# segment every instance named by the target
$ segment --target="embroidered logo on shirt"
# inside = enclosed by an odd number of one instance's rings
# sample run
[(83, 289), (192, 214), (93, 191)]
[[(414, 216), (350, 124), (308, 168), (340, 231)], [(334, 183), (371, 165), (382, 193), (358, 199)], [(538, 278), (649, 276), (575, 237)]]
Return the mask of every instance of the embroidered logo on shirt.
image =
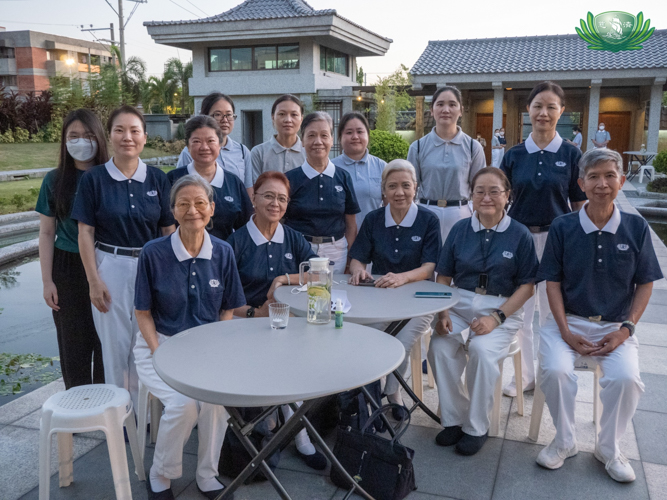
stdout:
[(290, 253), (286, 253), (285, 256), (285, 258), (292, 260), (293, 259), (293, 255)]
[(224, 199), (229, 202), (233, 202), (234, 200), (235, 199), (231, 196), (225, 196)]
[(216, 288), (219, 287), (220, 283), (219, 281), (215, 279), (211, 279), (209, 282), (209, 284), (212, 288)]
[(412, 236), (412, 241), (416, 242), (421, 241), (422, 238), (419, 236)]
[(508, 259), (511, 259), (513, 257), (513, 253), (508, 251), (504, 251), (502, 255), (504, 255), (502, 256)]
[(341, 186), (336, 185), (335, 188), (337, 192), (341, 192), (343, 191), (343, 187)]
[(146, 193), (147, 195), (153, 197), (158, 195), (158, 192), (155, 190), (151, 190)]
[(618, 243), (617, 248), (622, 251), (627, 251), (629, 249), (629, 245), (625, 244), (619, 244)]
[(566, 165), (566, 163), (562, 161), (559, 161), (555, 162), (555, 165), (559, 167), (565, 167)]

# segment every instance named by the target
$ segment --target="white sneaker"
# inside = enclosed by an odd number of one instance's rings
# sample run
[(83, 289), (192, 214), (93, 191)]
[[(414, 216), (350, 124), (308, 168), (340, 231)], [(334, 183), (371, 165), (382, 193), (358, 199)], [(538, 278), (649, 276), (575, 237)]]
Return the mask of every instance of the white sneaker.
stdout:
[(594, 454), (597, 459), (604, 464), (607, 472), (611, 478), (618, 482), (633, 482), (636, 478), (635, 473), (628, 459), (621, 454), (616, 458), (612, 460), (606, 460), (596, 447)]
[(550, 469), (557, 469), (563, 466), (565, 459), (575, 456), (579, 452), (576, 444), (570, 449), (560, 449), (556, 447), (555, 439), (541, 451), (535, 461), (541, 466)]
[[(514, 380), (506, 385), (503, 389), (503, 395), (510, 397), (516, 397), (517, 395), (516, 385)], [(531, 391), (535, 389), (535, 380), (526, 384), (523, 388), (523, 392)]]

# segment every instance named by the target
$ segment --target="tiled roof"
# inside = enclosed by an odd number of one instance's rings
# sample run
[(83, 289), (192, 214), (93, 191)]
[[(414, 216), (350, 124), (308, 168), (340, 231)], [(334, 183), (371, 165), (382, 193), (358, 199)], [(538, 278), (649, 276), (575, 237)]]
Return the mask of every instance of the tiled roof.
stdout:
[(431, 41), (410, 71), (412, 75), (449, 74), (474, 74), (596, 70), (656, 68), (667, 68), (667, 30), (656, 30), (653, 34), (643, 45), (643, 49), (615, 53), (588, 49), (588, 44), (577, 35), (565, 35), (522, 37)]
[(333, 9), (321, 10), (315, 10), (303, 0), (246, 0), (246, 1), (229, 10), (218, 15), (200, 19), (180, 21), (160, 21), (144, 22), (145, 25), (183, 24), (190, 23), (206, 23), (226, 21), (257, 20), (303, 17), (308, 17), (328, 15), (335, 15), (337, 11)]

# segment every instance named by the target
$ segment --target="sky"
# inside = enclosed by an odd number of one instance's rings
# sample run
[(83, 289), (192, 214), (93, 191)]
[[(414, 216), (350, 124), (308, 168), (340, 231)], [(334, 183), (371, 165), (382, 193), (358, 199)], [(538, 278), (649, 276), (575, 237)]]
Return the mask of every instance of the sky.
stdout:
[[(625, 11), (635, 15), (641, 10), (657, 29), (667, 28), (667, 2), (663, 0), (618, 1), (598, 0), (562, 0), (558, 1), (522, 0), (491, 1), (485, 0), (454, 2), (443, 0), (306, 0), (315, 9), (335, 8), (339, 14), (372, 31), (394, 40), (386, 56), (358, 58), (358, 63), (367, 74), (367, 84), (373, 84), (377, 77), (390, 74), (402, 64), (409, 67), (414, 64), (430, 40), (526, 36), (537, 35), (571, 34), (590, 10), (594, 15), (611, 10)], [(107, 27), (113, 21), (117, 31), (118, 17), (105, 0), (0, 0), (0, 25), (9, 30), (32, 30), (90, 40), (95, 40), (90, 32), (80, 32), (80, 26)], [(126, 56), (139, 56), (147, 62), (149, 75), (161, 76), (165, 61), (171, 57), (178, 57), (185, 62), (191, 59), (191, 52), (154, 43), (143, 25), (143, 21), (159, 21), (192, 19), (219, 14), (239, 4), (243, 0), (148, 0), (138, 6), (126, 29)], [(136, 3), (125, 0), (123, 6), (126, 19)], [(109, 38), (109, 31), (96, 31), (98, 38)], [(120, 0), (109, 0), (116, 10)]]

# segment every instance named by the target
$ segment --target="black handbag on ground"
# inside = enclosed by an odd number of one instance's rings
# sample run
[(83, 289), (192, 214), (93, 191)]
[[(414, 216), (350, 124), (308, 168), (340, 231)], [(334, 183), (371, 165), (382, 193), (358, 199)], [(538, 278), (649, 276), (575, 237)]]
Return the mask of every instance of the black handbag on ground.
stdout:
[[(402, 445), (399, 440), (408, 428), (410, 420), (410, 414), (400, 422), (395, 430), (395, 436), (392, 440), (372, 433), (370, 427), (380, 414), (395, 407), (404, 407), (394, 404), (388, 404), (375, 411), (370, 417), (361, 430), (351, 428), (339, 428), (333, 453), (344, 468), (362, 488), (377, 500), (402, 500), (416, 488), (413, 464), (414, 450)], [(342, 489), (349, 490), (351, 486), (336, 468), (332, 467), (330, 476), (333, 483)]]
[[(369, 403), (366, 398), (361, 389), (355, 389), (338, 394), (338, 425), (344, 429), (350, 427), (357, 430), (361, 430), (369, 419), (370, 415), (368, 407)], [(365, 386), (371, 396), (379, 403), (382, 398), (380, 380)], [(387, 429), (382, 419), (379, 418), (374, 421), (372, 430), (376, 432), (383, 432)]]

